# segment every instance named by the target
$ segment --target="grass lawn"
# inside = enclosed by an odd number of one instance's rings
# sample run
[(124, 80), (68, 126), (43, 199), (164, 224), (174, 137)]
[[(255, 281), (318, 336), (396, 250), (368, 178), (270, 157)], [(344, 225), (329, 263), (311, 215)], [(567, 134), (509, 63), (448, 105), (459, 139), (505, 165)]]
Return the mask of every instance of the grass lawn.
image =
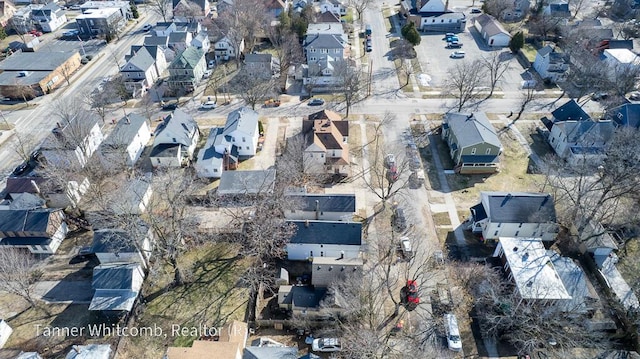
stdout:
[[(396, 71), (395, 71), (398, 78), (399, 84), (402, 86), (404, 86), (403, 89), (404, 92), (411, 92), (413, 91), (413, 87), (408, 82), (408, 77), (405, 71), (402, 71), (402, 61), (404, 61), (404, 59), (395, 59), (394, 62), (395, 67)], [(403, 85), (408, 84), (405, 86)]]
[(189, 283), (177, 288), (167, 288), (173, 276), (169, 273), (154, 273), (153, 283), (149, 283), (145, 291), (147, 300), (144, 311), (138, 318), (135, 326), (157, 326), (162, 328), (165, 335), (148, 337), (127, 337), (122, 340), (119, 356), (129, 358), (161, 358), (167, 346), (190, 346), (194, 340), (198, 339), (198, 335), (177, 335), (172, 330), (175, 326), (186, 327), (197, 327), (201, 325), (218, 328), (231, 319), (243, 320), (249, 296), (249, 290), (238, 285), (239, 276), (246, 270), (248, 263), (236, 257), (237, 251), (226, 243), (212, 243), (192, 250), (181, 258), (181, 268), (191, 268), (184, 271)]
[(532, 63), (535, 61), (537, 50), (533, 45), (526, 43), (525, 43), (522, 49), (522, 51), (525, 55), (528, 60)]
[(452, 224), (451, 223), (448, 212), (441, 212), (437, 213), (433, 213), (432, 217), (433, 217), (435, 225), (438, 226), (449, 226)]
[(525, 123), (516, 123), (516, 126), (518, 129), (526, 139), (531, 148), (539, 157), (543, 158), (554, 153), (551, 147), (543, 136), (537, 133), (536, 128), (537, 127), (543, 128), (541, 121), (539, 124)]

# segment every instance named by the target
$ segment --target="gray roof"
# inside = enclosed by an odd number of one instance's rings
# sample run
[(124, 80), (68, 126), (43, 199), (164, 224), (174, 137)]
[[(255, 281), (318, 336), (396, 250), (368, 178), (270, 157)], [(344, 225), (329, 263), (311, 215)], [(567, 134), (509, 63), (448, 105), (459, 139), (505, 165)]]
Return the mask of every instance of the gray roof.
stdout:
[(108, 344), (91, 344), (87, 345), (74, 345), (65, 358), (66, 359), (109, 359), (112, 352), (111, 346)]
[(137, 250), (133, 242), (125, 231), (120, 229), (101, 229), (94, 231), (93, 240), (91, 248), (91, 253), (135, 253)]
[(171, 32), (169, 35), (169, 43), (177, 43), (186, 42), (187, 34), (186, 32)]
[(362, 245), (362, 224), (358, 222), (319, 221), (314, 221), (308, 220), (306, 221), (287, 221), (296, 225), (297, 229), (296, 234), (289, 240), (293, 244), (326, 244), (349, 245)]
[(276, 358), (281, 359), (296, 359), (298, 358), (297, 354), (298, 350), (296, 347), (255, 347), (245, 347), (242, 359), (272, 359)]
[(331, 34), (307, 34), (304, 45), (305, 48), (332, 49), (343, 48), (345, 47), (344, 41), (343, 43), (339, 35)]
[(568, 120), (585, 121), (591, 118), (573, 98), (567, 102), (555, 110), (551, 113), (555, 120), (556, 121), (564, 121)]
[(490, 144), (500, 148), (503, 146), (498, 138), (494, 128), (489, 121), (485, 114), (476, 112), (472, 114), (454, 113), (449, 113), (445, 115), (444, 121), (449, 127), (451, 131), (455, 136), (457, 140), (457, 145), (462, 148), (482, 143)]
[(284, 298), (281, 304), (291, 304), (295, 307), (300, 308), (317, 308), (327, 293), (327, 288), (315, 288), (308, 286), (291, 286), (290, 291)]
[(267, 170), (245, 171), (224, 171), (221, 176), (220, 182), (217, 191), (217, 195), (240, 195), (271, 194), (275, 183), (275, 169), (269, 169)]
[(30, 193), (11, 193), (9, 195), (11, 199), (9, 206), (10, 210), (26, 210), (40, 208), (44, 207), (46, 201), (40, 197)]
[(132, 45), (131, 48), (130, 54), (126, 56), (126, 60), (127, 60), (132, 57), (139, 51), (144, 48), (152, 57), (152, 58), (156, 59), (158, 51), (158, 45)]
[(264, 53), (265, 54), (259, 53), (254, 53), (250, 54), (246, 54), (244, 62), (247, 63), (270, 63), (272, 59), (272, 54)]
[(228, 135), (235, 131), (239, 131), (244, 133), (252, 137), (258, 129), (258, 113), (248, 107), (242, 107), (230, 113), (227, 118), (223, 132), (224, 135)]
[(103, 146), (109, 146), (117, 148), (121, 146), (125, 147), (131, 144), (136, 137), (140, 130), (146, 123), (146, 119), (138, 114), (131, 113), (121, 119), (120, 119), (113, 130), (103, 142)]
[(0, 70), (7, 71), (52, 71), (58, 68), (70, 58), (79, 52), (75, 51), (37, 51), (35, 52), (18, 52), (4, 59), (0, 64)]
[(0, 211), (0, 232), (46, 232), (49, 222), (50, 215), (54, 212), (60, 211), (55, 209), (33, 209), (29, 210), (4, 210)]
[(155, 147), (162, 144), (171, 145), (180, 144), (187, 147), (191, 145), (193, 136), (198, 130), (197, 122), (189, 115), (180, 109), (176, 109), (169, 115), (160, 126), (160, 130), (156, 133), (153, 145)]
[(30, 72), (29, 76), (21, 76), (20, 71), (5, 71), (0, 73), (0, 84), (5, 85), (24, 85), (31, 86), (40, 83), (44, 79), (51, 74), (51, 70), (45, 71), (36, 71)]
[(538, 50), (538, 53), (543, 57), (553, 52), (554, 51), (552, 47), (549, 45), (548, 45)]
[(334, 194), (330, 195), (318, 194), (305, 194), (301, 195), (291, 195), (289, 196), (292, 200), (296, 210), (309, 211), (316, 211), (316, 201), (320, 211), (354, 213), (356, 210), (356, 198), (354, 194)]
[(556, 223), (556, 214), (553, 197), (549, 194), (543, 193), (529, 193), (515, 192), (511, 193), (503, 192), (481, 192), (481, 197), (483, 205), (489, 205), (484, 209), (488, 217), (492, 223)]
[(565, 139), (567, 143), (580, 143), (584, 145), (595, 143), (605, 143), (609, 141), (613, 135), (615, 128), (612, 121), (608, 120), (595, 121), (589, 120), (587, 121), (570, 121), (558, 122), (553, 125), (555, 127), (557, 126), (566, 137)]
[(89, 311), (129, 311), (132, 309), (139, 292), (130, 290), (122, 290), (98, 289), (97, 288), (89, 306)]
[[(154, 57), (149, 53), (145, 47), (142, 47), (136, 54), (131, 57), (126, 64), (122, 67), (121, 72), (146, 72), (155, 62)], [(132, 70), (126, 69), (130, 66), (136, 68)]]
[(138, 290), (141, 288), (133, 288), (134, 284), (134, 277), (137, 272), (141, 273), (141, 268), (139, 264), (124, 264), (120, 265), (100, 265), (94, 268), (93, 273), (92, 287), (95, 289), (120, 290)]
[(168, 44), (169, 37), (167, 36), (159, 36), (151, 35), (153, 36), (148, 36), (144, 38), (144, 40), (143, 44), (146, 46), (165, 46), (165, 48)]
[(510, 36), (510, 35), (502, 26), (498, 20), (491, 16), (487, 14), (482, 14), (474, 18), (475, 22), (479, 23), (483, 31), (489, 36), (493, 36), (501, 33)]

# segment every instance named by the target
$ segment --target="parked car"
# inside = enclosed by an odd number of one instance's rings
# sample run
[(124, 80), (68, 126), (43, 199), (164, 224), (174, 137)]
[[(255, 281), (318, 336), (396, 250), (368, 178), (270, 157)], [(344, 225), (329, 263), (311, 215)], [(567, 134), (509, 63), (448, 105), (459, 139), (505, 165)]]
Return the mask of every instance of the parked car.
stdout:
[(464, 51), (454, 51), (450, 56), (450, 58), (464, 58), (466, 54)]
[(28, 33), (34, 36), (39, 37), (43, 35), (44, 34), (40, 31), (34, 30), (32, 30)]
[(312, 345), (312, 351), (321, 352), (336, 352), (342, 350), (342, 344), (338, 338), (318, 338), (313, 340)]
[(315, 98), (308, 102), (308, 106), (319, 106), (324, 105), (325, 101), (323, 99), (319, 98)]
[(482, 12), (480, 9), (476, 8), (472, 8), (470, 11), (471, 14), (478, 14)]
[(366, 48), (366, 52), (372, 52), (372, 48), (371, 45), (367, 45)]
[(413, 255), (411, 242), (409, 238), (407, 237), (402, 237), (400, 240), (400, 249), (404, 258), (406, 259), (410, 259)]
[(79, 34), (79, 30), (75, 29), (71, 29), (73, 30), (66, 31), (61, 34), (65, 37), (71, 37), (78, 36)]
[(448, 42), (446, 47), (451, 49), (452, 48), (460, 48), (464, 45), (462, 43), (455, 41), (453, 42)]
[(26, 172), (29, 167), (29, 165), (27, 162), (23, 162), (14, 169), (12, 173), (13, 175), (18, 176)]
[(405, 289), (405, 303), (417, 305), (420, 301), (418, 294), (418, 289), (417, 282), (414, 280), (407, 280), (407, 283)]
[(457, 320), (454, 314), (449, 313), (445, 315), (445, 329), (447, 337), (448, 349), (455, 351), (462, 351), (462, 344), (458, 327)]
[(215, 60), (209, 60), (208, 65), (208, 69), (211, 69), (215, 67)]
[(459, 38), (456, 36), (449, 36), (451, 37), (447, 37), (446, 40), (448, 42), (459, 42)]
[(199, 107), (203, 110), (206, 110), (215, 109), (217, 106), (215, 101), (209, 101), (202, 103), (203, 104)]
[(279, 107), (281, 104), (280, 100), (274, 99), (270, 99), (264, 102), (264, 107), (268, 108), (275, 107)]
[(72, 5), (68, 8), (71, 10), (81, 10), (81, 6), (78, 4), (74, 4), (76, 5)]
[(640, 101), (640, 92), (634, 92), (629, 95), (629, 99), (633, 101)]
[(391, 223), (393, 227), (396, 231), (401, 232), (407, 229), (407, 225), (405, 216), (403, 208), (395, 207), (392, 214), (391, 219)]
[(596, 92), (591, 95), (591, 99), (594, 101), (599, 101), (604, 100), (608, 98), (608, 93), (604, 92)]
[(203, 75), (203, 79), (204, 77), (205, 79), (210, 77), (213, 71), (210, 69), (209, 69), (205, 71)]
[(453, 37), (456, 35), (453, 33), (447, 33), (446, 32), (445, 37), (444, 39), (446, 40), (448, 38)]
[(146, 32), (151, 30), (154, 27), (150, 24), (145, 24), (142, 28), (142, 30)]
[(384, 163), (387, 168), (390, 168), (396, 165), (396, 161), (395, 156), (394, 154), (388, 154), (385, 156)]
[(172, 111), (177, 109), (178, 108), (178, 104), (177, 102), (167, 103), (162, 102), (161, 104), (163, 112), (164, 111)]

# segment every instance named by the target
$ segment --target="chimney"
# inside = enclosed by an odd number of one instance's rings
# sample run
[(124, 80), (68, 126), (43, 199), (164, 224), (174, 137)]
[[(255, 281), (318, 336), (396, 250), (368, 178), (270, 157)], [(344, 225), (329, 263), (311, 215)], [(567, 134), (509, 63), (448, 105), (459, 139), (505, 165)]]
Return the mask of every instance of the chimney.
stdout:
[(305, 220), (305, 227), (308, 228), (309, 228), (309, 220)]
[(344, 259), (344, 255), (345, 255), (344, 251), (341, 251), (340, 254), (340, 258), (338, 259)]
[(36, 193), (41, 194), (40, 188), (39, 187), (35, 181), (33, 180), (30, 181), (31, 184), (34, 188), (36, 192)]
[(315, 219), (318, 220), (319, 220), (320, 213), (320, 209), (319, 200), (316, 200), (315, 203)]

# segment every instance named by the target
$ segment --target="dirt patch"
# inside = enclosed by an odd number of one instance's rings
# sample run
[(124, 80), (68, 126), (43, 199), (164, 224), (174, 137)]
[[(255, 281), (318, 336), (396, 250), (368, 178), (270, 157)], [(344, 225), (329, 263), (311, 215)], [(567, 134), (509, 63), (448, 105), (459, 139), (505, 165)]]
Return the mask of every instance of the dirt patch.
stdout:
[(448, 212), (442, 212), (438, 213), (433, 213), (433, 217), (435, 225), (438, 226), (451, 226), (451, 221)]

